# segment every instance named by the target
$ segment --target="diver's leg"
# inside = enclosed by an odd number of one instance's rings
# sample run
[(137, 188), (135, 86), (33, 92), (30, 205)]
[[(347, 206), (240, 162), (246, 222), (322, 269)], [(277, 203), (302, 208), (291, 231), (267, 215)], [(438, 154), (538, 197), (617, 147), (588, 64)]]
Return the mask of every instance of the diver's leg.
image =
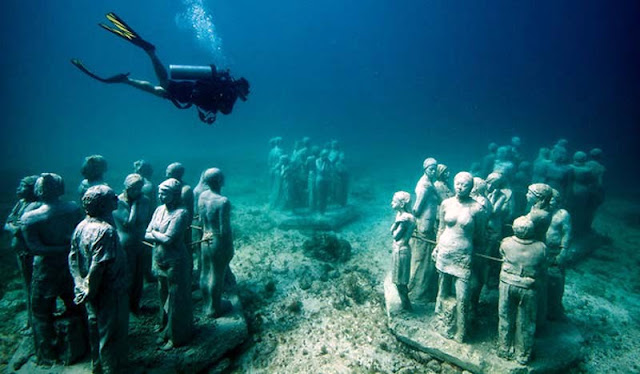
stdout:
[(168, 85), (168, 79), (169, 81), (168, 73), (165, 67), (156, 54), (154, 49), (145, 50), (145, 51), (151, 60), (156, 76), (159, 81), (159, 85), (165, 89), (167, 89)]

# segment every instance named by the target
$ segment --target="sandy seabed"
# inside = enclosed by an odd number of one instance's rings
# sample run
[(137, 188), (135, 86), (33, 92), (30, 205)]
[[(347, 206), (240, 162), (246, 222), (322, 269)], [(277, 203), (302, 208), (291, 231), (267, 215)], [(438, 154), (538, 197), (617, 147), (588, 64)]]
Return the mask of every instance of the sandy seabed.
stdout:
[[(293, 373), (462, 373), (461, 369), (409, 349), (395, 340), (386, 327), (382, 282), (390, 264), (391, 238), (388, 230), (394, 217), (389, 205), (392, 194), (398, 189), (412, 190), (415, 182), (405, 176), (406, 183), (400, 185), (378, 177), (354, 176), (350, 203), (358, 207), (360, 218), (335, 233), (351, 243), (352, 258), (344, 263), (328, 263), (306, 256), (302, 244), (314, 233), (276, 229), (268, 218), (267, 191), (261, 188), (265, 183), (253, 173), (232, 175), (223, 192), (230, 197), (233, 205), (232, 221), (236, 254), (230, 265), (238, 280), (238, 290), (249, 324), (250, 338), (208, 372)], [(584, 359), (571, 370), (576, 373), (640, 372), (640, 279), (638, 271), (640, 264), (640, 202), (609, 195), (594, 221), (595, 230), (612, 239), (568, 270), (564, 301), (568, 317), (579, 329), (585, 339)], [(15, 259), (4, 239), (0, 259), (0, 314), (4, 320), (0, 327), (0, 372), (10, 372), (8, 363), (23, 336), (21, 330), (26, 318), (24, 296)]]

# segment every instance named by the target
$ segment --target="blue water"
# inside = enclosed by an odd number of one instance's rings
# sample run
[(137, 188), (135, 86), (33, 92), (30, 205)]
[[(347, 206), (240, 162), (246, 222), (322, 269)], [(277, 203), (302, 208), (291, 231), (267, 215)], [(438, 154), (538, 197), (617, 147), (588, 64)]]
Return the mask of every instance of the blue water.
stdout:
[[(611, 188), (630, 187), (622, 178), (624, 167), (636, 171), (638, 131), (640, 120), (640, 3), (636, 1), (417, 1), (290, 0), (272, 1), (127, 0), (60, 2), (6, 0), (0, 7), (5, 18), (0, 26), (3, 50), (0, 62), (2, 129), (0, 152), (4, 192), (13, 190), (19, 176), (32, 172), (78, 170), (84, 155), (102, 153), (116, 169), (127, 170), (134, 159), (155, 159), (160, 169), (170, 161), (209, 160), (212, 165), (224, 158), (265, 160), (269, 136), (282, 135), (289, 150), (294, 140), (309, 134), (318, 144), (334, 138), (341, 140), (353, 163), (388, 168), (395, 162), (418, 172), (422, 158), (432, 155), (459, 170), (482, 156), (488, 142), (507, 143), (512, 135), (520, 135), (527, 156), (560, 137), (568, 138), (572, 150), (603, 147)], [(101, 84), (80, 73), (68, 61), (77, 56), (101, 76), (130, 71), (132, 77), (156, 81), (145, 53), (96, 26), (108, 11), (114, 11), (154, 45), (164, 64), (216, 64), (229, 68), (235, 77), (244, 76), (252, 83), (249, 101), (237, 103), (231, 116), (220, 116), (212, 127), (200, 123), (194, 110), (177, 110), (171, 103), (126, 86)]]

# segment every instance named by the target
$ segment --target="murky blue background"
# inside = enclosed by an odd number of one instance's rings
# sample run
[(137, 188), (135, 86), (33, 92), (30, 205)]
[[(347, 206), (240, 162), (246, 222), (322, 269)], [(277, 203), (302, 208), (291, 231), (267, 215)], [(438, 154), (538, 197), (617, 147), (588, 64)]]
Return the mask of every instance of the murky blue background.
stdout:
[[(372, 172), (398, 165), (419, 174), (422, 158), (433, 155), (458, 171), (483, 156), (488, 142), (507, 143), (512, 135), (520, 135), (527, 156), (560, 137), (568, 138), (572, 150), (603, 147), (611, 188), (631, 188), (623, 176), (624, 167), (637, 172), (640, 108), (640, 3), (636, 1), (416, 1), (291, 0), (269, 1), (243, 0), (183, 1), (179, 0), (99, 1), (2, 1), (2, 55), (0, 62), (2, 143), (0, 147), (2, 192), (13, 191), (21, 175), (49, 170), (74, 179), (85, 155), (102, 153), (121, 179), (135, 159), (144, 158), (154, 161), (157, 173), (170, 161), (218, 163), (228, 159), (257, 164), (265, 161), (269, 136), (282, 135), (289, 149), (294, 140), (309, 134), (318, 144), (334, 138), (341, 140), (353, 167)], [(245, 76), (251, 83), (250, 101), (237, 103), (231, 116), (221, 116), (212, 127), (199, 122), (195, 110), (178, 110), (169, 102), (124, 85), (104, 85), (81, 74), (68, 61), (75, 56), (101, 76), (130, 71), (132, 77), (156, 81), (150, 62), (142, 51), (96, 26), (112, 10), (155, 46), (164, 64), (217, 64), (230, 68), (234, 77)], [(214, 36), (217, 50), (197, 41), (193, 9), (204, 11), (215, 27), (214, 35), (200, 28), (201, 36)], [(197, 178), (199, 170), (188, 173), (191, 179)]]

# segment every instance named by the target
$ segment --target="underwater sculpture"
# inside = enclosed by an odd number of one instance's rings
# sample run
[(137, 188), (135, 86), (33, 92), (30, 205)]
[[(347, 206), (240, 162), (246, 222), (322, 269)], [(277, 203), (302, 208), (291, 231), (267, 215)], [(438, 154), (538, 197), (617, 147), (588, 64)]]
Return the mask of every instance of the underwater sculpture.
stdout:
[(533, 239), (534, 223), (526, 217), (520, 217), (513, 221), (514, 236), (505, 238), (500, 245), (500, 250), (503, 260), (500, 276), (499, 301), (498, 353), (502, 358), (513, 359), (524, 365), (531, 359), (534, 344), (538, 309), (539, 288), (544, 286), (544, 282), (539, 281), (544, 278), (546, 270), (546, 248), (544, 243)]
[[(148, 225), (157, 206), (157, 198), (158, 192), (156, 187), (151, 180), (153, 173), (153, 169), (150, 163), (142, 159), (134, 162), (133, 165), (133, 171), (143, 177), (144, 183), (142, 190), (143, 195), (149, 199), (149, 204), (150, 208), (148, 212), (148, 216), (145, 217), (145, 225)], [(152, 255), (151, 251), (143, 251), (142, 258), (143, 263), (144, 277), (147, 282), (155, 282), (156, 278), (152, 271)]]
[(513, 160), (513, 156), (511, 152), (512, 148), (509, 146), (500, 146), (497, 150), (496, 154), (496, 158), (494, 164), (492, 172), (496, 172), (502, 174), (507, 182), (508, 184), (512, 181), (516, 171), (516, 166)]
[(117, 209), (113, 211), (114, 222), (116, 226), (120, 245), (127, 257), (129, 286), (129, 306), (132, 313), (136, 314), (140, 313), (140, 302), (142, 295), (145, 270), (145, 254), (146, 250), (143, 241), (148, 223), (147, 218), (151, 209), (149, 199), (143, 194), (144, 178), (136, 173), (128, 175), (125, 179), (123, 192), (118, 197)]
[(478, 165), (477, 169), (477, 173), (471, 173), (484, 178), (493, 171), (494, 165), (496, 158), (496, 154), (498, 147), (497, 143), (492, 142), (487, 146), (488, 153), (483, 157), (481, 162)]
[(546, 176), (548, 167), (551, 162), (550, 157), (550, 149), (546, 147), (543, 147), (539, 149), (537, 157), (533, 162), (531, 182), (534, 183), (541, 183), (545, 181)]
[(547, 318), (551, 320), (560, 320), (565, 318), (562, 302), (562, 298), (564, 293), (565, 279), (565, 264), (569, 255), (572, 238), (572, 227), (571, 216), (567, 210), (561, 208), (561, 198), (560, 194), (557, 190), (553, 189), (549, 205), (549, 209), (551, 213), (551, 221), (547, 230), (545, 239), (545, 243), (547, 247), (547, 257), (549, 266), (548, 270), (547, 305)]
[(189, 224), (185, 232), (184, 241), (189, 254), (188, 258), (190, 262), (190, 266), (193, 272), (194, 264), (194, 246), (190, 245), (192, 241), (192, 223), (194, 215), (195, 204), (194, 199), (194, 193), (192, 187), (184, 183), (183, 178), (185, 170), (184, 166), (178, 162), (174, 162), (167, 166), (165, 173), (166, 179), (173, 178), (179, 181), (182, 185), (181, 197), (180, 199), (182, 206), (186, 209), (189, 214), (188, 220)]
[(189, 265), (188, 253), (184, 241), (185, 232), (190, 223), (188, 211), (182, 207), (180, 199), (183, 184), (173, 178), (166, 180), (159, 185), (159, 199), (162, 204), (155, 211), (146, 231), (145, 240), (154, 245), (153, 252), (154, 268), (157, 274), (160, 303), (160, 314), (161, 320), (158, 330), (161, 334), (157, 342), (161, 344), (166, 343), (162, 348), (167, 350), (187, 343), (192, 335), (193, 321), (192, 303), (190, 290), (191, 284), (191, 272)]
[(437, 164), (435, 180), (433, 184), (436, 190), (441, 201), (451, 197), (454, 195), (449, 185), (450, 181), (450, 173), (449, 169), (446, 165), (442, 164)]
[(105, 158), (100, 155), (93, 155), (85, 158), (85, 159), (81, 168), (81, 173), (84, 179), (79, 186), (78, 191), (80, 198), (81, 198), (89, 187), (101, 184), (106, 184), (104, 181), (104, 174), (107, 170), (107, 163)]
[(534, 237), (536, 240), (544, 242), (546, 237), (546, 233), (550, 223), (551, 215), (549, 205), (552, 195), (552, 189), (549, 185), (542, 183), (534, 183), (528, 187), (528, 190), (526, 195), (528, 210), (527, 217), (534, 223)]
[[(157, 207), (157, 188), (151, 181), (153, 174), (153, 169), (150, 163), (144, 160), (138, 160), (133, 163), (133, 172), (143, 177), (144, 184), (142, 188), (142, 192), (149, 200), (152, 210)], [(151, 211), (148, 220), (149, 222), (154, 211)]]
[(326, 150), (322, 150), (318, 158), (316, 159), (315, 168), (316, 177), (315, 184), (315, 208), (320, 214), (325, 213), (330, 196), (331, 179), (333, 171), (333, 164), (328, 160), (329, 152)]
[[(453, 338), (459, 342), (463, 342), (467, 339), (470, 328), (471, 298), (471, 285), (474, 254), (479, 253), (484, 253), (486, 221), (482, 206), (470, 196), (473, 185), (473, 178), (469, 172), (459, 172), (454, 179), (455, 196), (444, 201), (440, 207), (437, 241), (432, 256), (439, 274), (438, 290), (435, 312), (441, 325), (441, 334), (448, 338)], [(455, 292), (454, 310), (448, 305)]]
[[(94, 373), (120, 373), (127, 366), (129, 306), (127, 292), (127, 258), (119, 243), (117, 230), (112, 223), (112, 211), (117, 208), (119, 200), (111, 188), (103, 185), (89, 187), (82, 200), (87, 217), (77, 225), (71, 240), (71, 247), (68, 258), (68, 265), (75, 284), (75, 304), (86, 306), (91, 351), (92, 367)], [(142, 180), (138, 175), (141, 186)]]
[(202, 180), (209, 188), (200, 194), (198, 202), (198, 212), (203, 231), (202, 235), (200, 281), (200, 286), (203, 296), (204, 309), (207, 316), (217, 318), (231, 310), (231, 302), (221, 299), (229, 264), (234, 255), (230, 217), (231, 205), (227, 197), (221, 195), (221, 189), (224, 183), (224, 176), (221, 170), (216, 168), (206, 169)]
[(402, 308), (408, 311), (412, 309), (408, 294), (408, 285), (410, 277), (411, 255), (411, 248), (409, 243), (416, 225), (414, 216), (409, 211), (409, 206), (411, 198), (410, 193), (403, 191), (398, 191), (393, 196), (391, 204), (392, 209), (396, 212), (395, 216), (395, 220), (390, 229), (393, 240), (392, 249), (392, 258), (391, 281), (396, 286), (401, 302)]
[(21, 218), (25, 213), (38, 208), (41, 204), (37, 199), (34, 189), (38, 176), (33, 175), (22, 178), (16, 192), (18, 201), (14, 206), (6, 220), (4, 230), (10, 234), (11, 240), (11, 248), (16, 254), (20, 271), (25, 288), (26, 303), (28, 316), (25, 329), (31, 328), (31, 285), (33, 269), (33, 255), (26, 246), (25, 240), (21, 231)]
[(594, 206), (598, 206), (592, 202), (597, 199), (599, 194), (598, 180), (598, 176), (592, 167), (587, 164), (587, 153), (580, 151), (576, 151), (573, 157), (573, 162), (570, 166), (571, 174), (571, 184), (569, 190), (568, 201), (568, 208), (574, 218), (573, 223), (573, 227), (576, 235), (586, 234), (590, 232), (592, 222), (595, 212)]
[(64, 185), (62, 177), (56, 174), (48, 173), (43, 173), (37, 180), (34, 187), (36, 196), (42, 203), (40, 207), (24, 214), (21, 219), (22, 223), (22, 230), (27, 247), (34, 256), (32, 282), (32, 319), (36, 356), (38, 364), (49, 365), (58, 360), (55, 346), (56, 334), (54, 330), (54, 314), (56, 310), (56, 300), (59, 296), (63, 300), (65, 307), (65, 315), (70, 316), (81, 314), (81, 309), (73, 302), (74, 296), (74, 291), (73, 281), (69, 272), (67, 257), (70, 247), (70, 240), (73, 230), (83, 217), (82, 211), (75, 202), (60, 201), (60, 197), (64, 194)]
[(437, 272), (431, 256), (436, 238), (438, 208), (441, 202), (440, 198), (434, 184), (437, 168), (437, 161), (433, 158), (428, 158), (423, 161), (423, 174), (417, 183), (415, 189), (416, 199), (413, 206), (412, 211), (416, 221), (415, 237), (411, 245), (412, 252), (411, 261), (411, 277), (409, 288), (411, 297), (414, 301), (418, 300), (428, 302), (434, 301), (437, 293)]
[(568, 160), (567, 150), (563, 146), (555, 145), (550, 152), (550, 162), (547, 164), (542, 182), (559, 191), (562, 196), (567, 196), (570, 186), (571, 170), (569, 165), (567, 164)]

